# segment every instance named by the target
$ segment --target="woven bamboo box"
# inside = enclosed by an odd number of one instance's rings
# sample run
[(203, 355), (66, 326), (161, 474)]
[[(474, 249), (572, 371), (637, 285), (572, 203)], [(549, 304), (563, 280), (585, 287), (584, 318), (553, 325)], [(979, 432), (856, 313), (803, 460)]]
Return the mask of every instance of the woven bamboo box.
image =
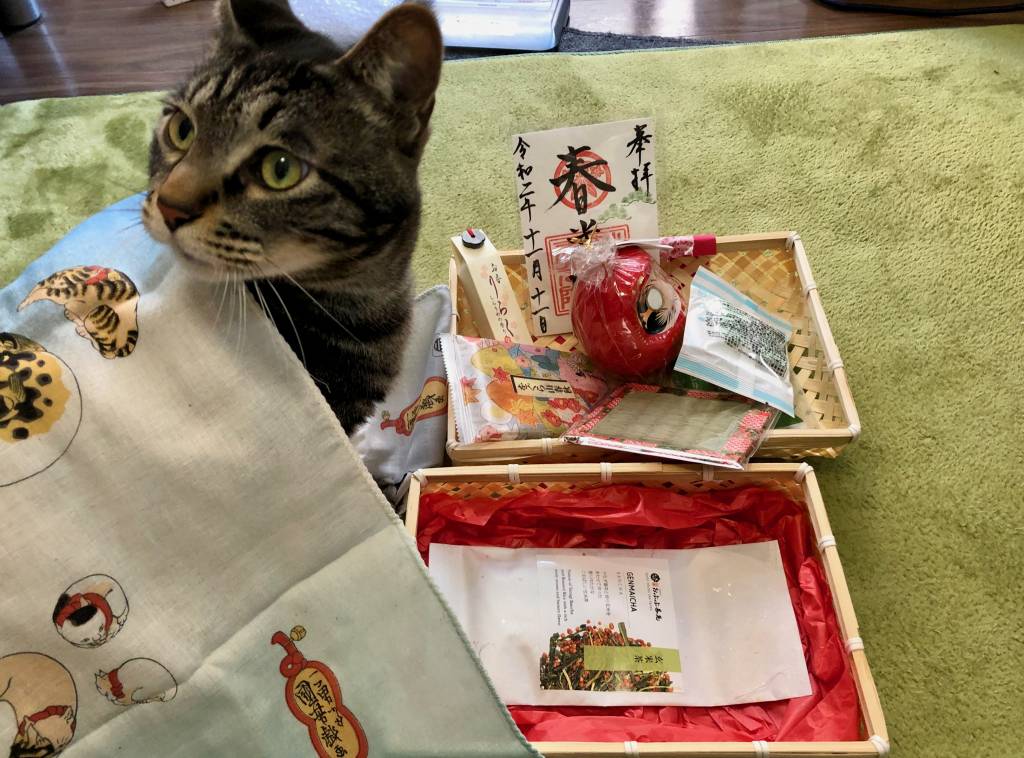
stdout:
[[(716, 255), (707, 258), (680, 258), (665, 267), (687, 303), (690, 282), (698, 267), (703, 264), (761, 304), (791, 321), (794, 331), (790, 348), (790, 361), (797, 390), (795, 394), (797, 414), (807, 422), (810, 428), (772, 430), (757, 453), (758, 458), (800, 460), (811, 456), (834, 458), (860, 434), (860, 424), (839, 351), (833, 338), (801, 239), (794, 231), (763, 234), (718, 237)], [(457, 440), (453, 411), (449, 403), (447, 449), (453, 464), (580, 462), (629, 459), (627, 455), (551, 439), (464, 443)], [(449, 273), (453, 302), (452, 333), (479, 337), (453, 257)], [(501, 256), (517, 298), (524, 311), (527, 303), (524, 258), (521, 252), (503, 252)], [(571, 334), (534, 339), (536, 344), (576, 350), (577, 342)]]
[(417, 536), (420, 497), (425, 494), (443, 492), (462, 498), (482, 497), (491, 499), (521, 495), (541, 485), (548, 491), (564, 491), (600, 483), (636, 484), (673, 490), (687, 494), (752, 485), (784, 491), (788, 497), (806, 507), (840, 627), (850, 658), (850, 668), (858, 694), (864, 739), (846, 742), (641, 742), (534, 742), (534, 747), (547, 758), (693, 758), (700, 756), (711, 758), (795, 758), (888, 755), (889, 749), (888, 734), (880, 701), (868, 662), (838, 551), (813, 469), (806, 463), (750, 463), (744, 471), (721, 470), (705, 466), (653, 463), (614, 463), (604, 462), (536, 465), (494, 465), (429, 469), (416, 472), (407, 499), (406, 526), (415, 541)]

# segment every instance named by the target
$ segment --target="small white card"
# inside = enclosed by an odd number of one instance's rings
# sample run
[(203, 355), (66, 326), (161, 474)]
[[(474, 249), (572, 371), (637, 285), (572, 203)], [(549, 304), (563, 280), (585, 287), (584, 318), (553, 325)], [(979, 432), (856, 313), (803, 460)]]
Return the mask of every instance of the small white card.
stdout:
[(521, 225), (534, 337), (571, 332), (570, 306), (572, 286), (567, 268), (554, 259), (555, 250), (573, 245), (572, 239), (580, 235), (608, 236), (617, 239), (658, 237), (655, 173), (655, 134), (653, 118), (647, 118), (521, 134), (512, 137), (514, 175)]

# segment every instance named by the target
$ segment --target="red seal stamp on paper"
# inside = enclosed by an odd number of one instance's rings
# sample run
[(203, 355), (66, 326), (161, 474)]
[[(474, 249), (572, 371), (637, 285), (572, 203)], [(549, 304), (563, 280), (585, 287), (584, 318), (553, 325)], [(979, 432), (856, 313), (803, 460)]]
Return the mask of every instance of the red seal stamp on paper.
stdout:
[(609, 192), (615, 191), (609, 163), (585, 145), (577, 148), (569, 146), (567, 153), (557, 155), (562, 160), (557, 164), (553, 177), (549, 180), (553, 186), (556, 198), (555, 203), (559, 202), (581, 214), (597, 207), (604, 201)]

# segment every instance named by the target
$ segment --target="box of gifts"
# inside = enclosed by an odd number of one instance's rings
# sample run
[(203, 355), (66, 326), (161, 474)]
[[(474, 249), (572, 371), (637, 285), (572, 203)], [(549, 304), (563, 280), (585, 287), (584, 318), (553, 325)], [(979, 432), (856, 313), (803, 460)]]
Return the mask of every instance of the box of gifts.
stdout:
[[(600, 462), (535, 465), (505, 464), (417, 471), (408, 496), (407, 529), (520, 731), (547, 758), (598, 756), (882, 756), (890, 750), (885, 722), (824, 503), (812, 468), (806, 463), (755, 463), (738, 472), (686, 464)], [(678, 620), (661, 638), (664, 619)]]
[[(801, 238), (796, 232), (720, 236), (712, 242), (713, 253), (661, 258), (661, 267), (670, 279), (684, 306), (689, 300), (691, 280), (702, 266), (762, 308), (788, 323), (792, 330), (787, 347), (795, 423), (778, 426), (766, 434), (755, 456), (761, 458), (800, 460), (809, 457), (834, 458), (860, 434), (860, 423), (839, 350), (835, 343)], [(534, 436), (526, 439), (491, 439), (472, 441), (458, 431), (451, 403), (449, 407), (448, 454), (455, 465), (509, 462), (540, 463), (630, 460), (637, 456), (564, 441), (560, 435)], [(476, 323), (467, 293), (468, 283), (462, 280), (456, 256), (450, 266), (450, 286), (453, 298), (452, 334), (474, 337), (490, 335)], [(531, 323), (529, 285), (522, 251), (500, 252), (507, 280), (527, 323)], [(533, 347), (572, 353), (584, 353), (578, 338), (570, 332), (531, 338)], [(498, 412), (516, 414), (511, 407)]]

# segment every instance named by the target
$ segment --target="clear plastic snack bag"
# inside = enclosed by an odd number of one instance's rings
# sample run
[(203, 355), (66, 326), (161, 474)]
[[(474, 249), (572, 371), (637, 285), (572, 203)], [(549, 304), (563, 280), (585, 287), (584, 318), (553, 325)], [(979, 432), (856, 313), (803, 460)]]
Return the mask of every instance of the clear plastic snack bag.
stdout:
[(734, 287), (702, 266), (691, 283), (689, 304), (682, 346), (674, 365), (675, 370), (772, 406), (790, 416), (794, 416), (794, 392), (790, 377), (788, 346), (793, 327), (781, 318), (770, 313)]
[(532, 345), (508, 344), (488, 339), (448, 334), (440, 337), (458, 438), (463, 443), (560, 437), (570, 425), (583, 416), (609, 390), (606, 381), (592, 370), (586, 356), (578, 352), (564, 352)]

